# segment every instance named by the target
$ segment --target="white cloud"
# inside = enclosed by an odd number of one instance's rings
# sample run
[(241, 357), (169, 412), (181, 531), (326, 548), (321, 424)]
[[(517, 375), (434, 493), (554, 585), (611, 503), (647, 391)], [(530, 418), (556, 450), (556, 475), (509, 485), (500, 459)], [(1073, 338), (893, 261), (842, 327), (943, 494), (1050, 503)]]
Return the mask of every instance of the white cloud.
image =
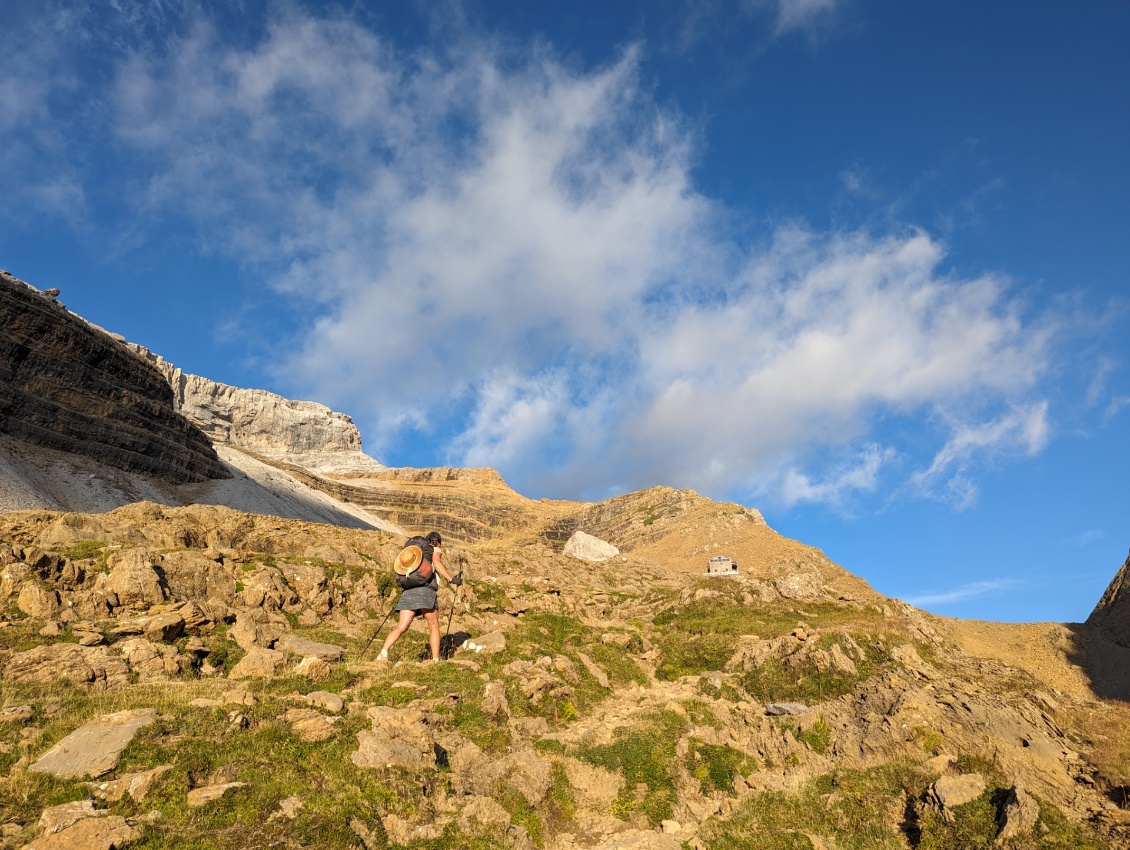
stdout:
[(905, 599), (906, 602), (917, 607), (940, 606), (992, 594), (1015, 587), (1021, 583), (1013, 579), (1000, 579), (998, 580), (980, 581), (966, 584), (948, 591), (919, 595)]
[[(164, 50), (130, 50), (119, 65), (112, 100), (117, 141), (133, 160), (135, 201), (142, 210), (189, 216), (209, 248), (249, 264), (310, 318), (302, 340), (278, 365), (280, 388), (354, 413), (375, 455), (412, 427), (432, 433), (454, 463), (497, 465), (524, 490), (566, 495), (663, 483), (781, 500), (842, 503), (854, 493), (873, 492), (899, 446), (878, 447), (875, 431), (883, 418), (931, 416), (951, 429), (950, 439), (916, 483), (923, 490), (969, 482), (976, 460), (1009, 445), (1037, 452), (1047, 438), (1046, 404), (1029, 400), (1045, 372), (1052, 326), (1030, 322), (1000, 276), (960, 278), (945, 272), (945, 247), (923, 231), (817, 233), (799, 223), (779, 228), (758, 245), (732, 236), (732, 213), (694, 188), (694, 131), (643, 91), (636, 49), (596, 71), (568, 68), (543, 51), (507, 55), (484, 42), (465, 42), (444, 53), (405, 54), (346, 17), (316, 17), (286, 7), (272, 16), (260, 42), (236, 46), (204, 19)], [(778, 11), (790, 28), (834, 12), (835, 2), (783, 2)], [(816, 456), (827, 460), (827, 472), (810, 471)]]
[(805, 30), (825, 24), (836, 11), (837, 7), (842, 5), (842, 0), (777, 0), (776, 31), (781, 34), (796, 30)]
[(1048, 401), (1042, 401), (1020, 408), (1015, 408), (991, 421), (973, 424), (950, 421), (952, 435), (937, 453), (930, 467), (913, 475), (910, 483), (924, 495), (936, 494), (940, 484), (948, 494), (948, 498), (959, 510), (971, 507), (976, 501), (979, 492), (969, 477), (970, 471), (976, 461), (989, 460), (1001, 455), (1035, 455), (1045, 447), (1049, 438), (1049, 426), (1047, 420)]
[(873, 492), (879, 484), (879, 474), (882, 467), (893, 460), (894, 451), (870, 444), (857, 457), (851, 458), (829, 470), (822, 480), (816, 480), (793, 466), (787, 469), (779, 485), (780, 498), (786, 507), (801, 503), (823, 503), (840, 507), (854, 494), (864, 492)]

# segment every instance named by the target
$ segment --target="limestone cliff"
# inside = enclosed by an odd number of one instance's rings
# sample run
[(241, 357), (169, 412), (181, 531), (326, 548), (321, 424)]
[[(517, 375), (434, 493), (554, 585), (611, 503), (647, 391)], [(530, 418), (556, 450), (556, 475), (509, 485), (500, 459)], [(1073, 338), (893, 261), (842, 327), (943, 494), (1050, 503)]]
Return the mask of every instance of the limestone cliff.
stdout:
[(5, 272), (0, 272), (0, 432), (30, 443), (92, 458), (114, 468), (148, 475), (175, 483), (199, 482), (230, 477), (205, 435), (175, 409), (171, 388), (155, 368), (124, 348), (112, 337), (70, 313), (49, 294), (43, 293)]
[(284, 461), (318, 473), (372, 472), (383, 469), (383, 465), (362, 453), (360, 434), (350, 417), (315, 402), (291, 400), (264, 390), (237, 388), (184, 372), (158, 355), (138, 345), (127, 344), (129, 348), (154, 365), (164, 376), (173, 391), (176, 407), (216, 443), (248, 450), (272, 460)]

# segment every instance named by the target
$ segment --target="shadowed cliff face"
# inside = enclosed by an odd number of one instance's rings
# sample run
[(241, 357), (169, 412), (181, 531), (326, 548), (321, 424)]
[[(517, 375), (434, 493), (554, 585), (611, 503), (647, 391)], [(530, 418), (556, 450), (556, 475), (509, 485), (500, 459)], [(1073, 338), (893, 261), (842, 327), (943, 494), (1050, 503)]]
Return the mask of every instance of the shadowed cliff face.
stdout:
[(174, 410), (172, 389), (157, 370), (125, 349), (119, 342), (68, 312), (54, 300), (8, 274), (0, 272), (0, 432), (29, 442), (93, 458), (118, 469), (150, 475), (178, 484), (231, 477), (203, 433)]

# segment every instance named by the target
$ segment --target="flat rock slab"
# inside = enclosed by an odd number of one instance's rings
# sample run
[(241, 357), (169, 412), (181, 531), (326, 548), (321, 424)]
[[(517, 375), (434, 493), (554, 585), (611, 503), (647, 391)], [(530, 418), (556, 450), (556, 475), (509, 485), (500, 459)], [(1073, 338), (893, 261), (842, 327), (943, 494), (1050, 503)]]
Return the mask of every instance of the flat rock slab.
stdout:
[(242, 787), (248, 784), (243, 782), (232, 782), (197, 788), (187, 792), (187, 802), (190, 807), (197, 808), (220, 799), (231, 789)]
[(140, 729), (152, 723), (156, 717), (156, 710), (149, 708), (118, 712), (100, 717), (81, 727), (60, 741), (40, 757), (38, 761), (29, 768), (30, 772), (48, 773), (59, 778), (97, 777), (110, 771), (116, 766), (121, 753)]
[(314, 656), (326, 661), (337, 661), (344, 655), (345, 651), (343, 647), (332, 644), (317, 642), (291, 634), (284, 634), (275, 645), (276, 649), (290, 654), (305, 657)]
[(56, 833), (43, 836), (25, 846), (22, 850), (119, 850), (140, 837), (141, 832), (124, 818), (119, 816), (111, 817), (93, 817), (84, 819)]
[(774, 716), (797, 715), (809, 712), (808, 706), (798, 703), (787, 703), (773, 703), (766, 705), (765, 710), (767, 715)]

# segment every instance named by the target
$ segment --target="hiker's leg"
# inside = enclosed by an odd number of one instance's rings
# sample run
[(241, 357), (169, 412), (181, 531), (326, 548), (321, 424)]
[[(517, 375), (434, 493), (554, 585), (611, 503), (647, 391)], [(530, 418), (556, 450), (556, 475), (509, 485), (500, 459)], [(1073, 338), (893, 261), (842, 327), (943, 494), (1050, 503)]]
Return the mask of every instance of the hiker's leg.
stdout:
[(400, 611), (398, 623), (385, 639), (381, 652), (386, 655), (387, 652), (411, 625), (415, 616), (415, 612), (410, 610)]
[(433, 610), (423, 612), (429, 631), (429, 641), (432, 659), (435, 660), (440, 657), (440, 650), (441, 642), (438, 609), (431, 609)]

